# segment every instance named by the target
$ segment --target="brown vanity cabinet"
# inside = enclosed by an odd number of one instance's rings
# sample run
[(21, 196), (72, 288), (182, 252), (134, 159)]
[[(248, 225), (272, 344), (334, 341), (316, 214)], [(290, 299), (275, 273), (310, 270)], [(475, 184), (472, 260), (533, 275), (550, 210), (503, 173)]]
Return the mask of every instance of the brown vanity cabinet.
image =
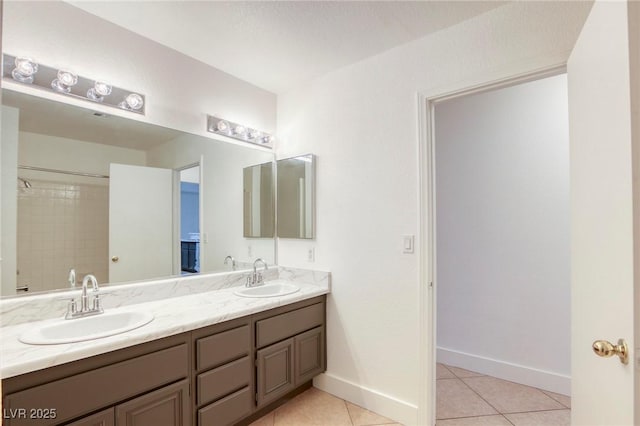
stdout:
[(193, 338), (195, 350), (195, 368), (194, 372), (195, 386), (195, 401), (194, 405), (198, 426), (212, 425), (221, 426), (231, 425), (252, 413), (253, 407), (253, 365), (251, 361), (252, 345), (252, 329), (250, 316), (197, 330), (193, 332)]
[(147, 424), (146, 419), (162, 418), (163, 422), (153, 424), (178, 426), (190, 424), (189, 383), (190, 371), (189, 364), (189, 332), (179, 335), (81, 360), (12, 378), (3, 381), (3, 424), (7, 426), (72, 424), (77, 425), (126, 425)]
[(324, 297), (320, 297), (256, 315), (255, 321), (256, 339), (256, 399), (258, 407), (266, 405), (291, 391), (325, 370), (325, 308)]
[(249, 422), (289, 393), (304, 389), (312, 378), (325, 370), (325, 295), (196, 330), (37, 371), (3, 380), (3, 426), (39, 425), (92, 426), (223, 426)]

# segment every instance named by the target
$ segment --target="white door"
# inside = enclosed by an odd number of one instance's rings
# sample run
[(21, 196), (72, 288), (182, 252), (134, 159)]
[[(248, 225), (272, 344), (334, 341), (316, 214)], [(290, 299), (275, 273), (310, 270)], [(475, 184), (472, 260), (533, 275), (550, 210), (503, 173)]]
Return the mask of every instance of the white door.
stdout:
[(109, 247), (110, 259), (109, 282), (119, 282), (167, 276), (173, 273), (172, 185), (173, 179), (172, 170), (119, 164), (110, 164), (109, 235)]
[[(628, 21), (627, 2), (604, 2), (596, 1), (568, 62), (571, 196), (572, 330), (572, 425), (634, 425), (634, 419), (634, 376), (637, 372), (634, 361), (634, 304), (634, 283), (632, 155)], [(621, 363), (618, 357), (602, 358), (595, 355), (590, 345), (596, 340), (603, 339), (615, 344), (619, 338), (625, 339), (631, 351), (631, 356), (627, 365)]]

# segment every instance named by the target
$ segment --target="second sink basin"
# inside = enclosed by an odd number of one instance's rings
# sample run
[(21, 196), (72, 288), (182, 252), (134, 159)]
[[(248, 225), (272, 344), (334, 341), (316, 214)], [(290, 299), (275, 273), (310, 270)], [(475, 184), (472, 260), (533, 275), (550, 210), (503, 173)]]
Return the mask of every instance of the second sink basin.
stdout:
[(259, 298), (283, 296), (294, 293), (301, 289), (297, 286), (283, 280), (275, 280), (259, 286), (243, 288), (242, 290), (235, 291), (234, 294), (243, 297)]
[(21, 342), (29, 344), (40, 345), (71, 343), (102, 338), (126, 332), (138, 328), (151, 322), (154, 318), (152, 314), (144, 312), (132, 312), (125, 311), (119, 312), (106, 313), (88, 317), (68, 320), (63, 319), (52, 321), (23, 333), (19, 338)]

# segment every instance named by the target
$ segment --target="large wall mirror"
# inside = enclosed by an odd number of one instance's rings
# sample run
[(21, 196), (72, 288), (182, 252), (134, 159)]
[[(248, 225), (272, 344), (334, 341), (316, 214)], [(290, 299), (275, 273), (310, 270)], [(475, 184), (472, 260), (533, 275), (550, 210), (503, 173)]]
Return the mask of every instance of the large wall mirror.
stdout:
[(312, 153), (291, 158), (277, 160), (277, 231), (278, 237), (285, 238), (310, 239), (314, 238), (315, 182), (315, 157)]
[(27, 294), (68, 287), (69, 270), (74, 268), (79, 277), (92, 272), (102, 283), (117, 283), (200, 272), (229, 270), (232, 265), (223, 263), (227, 255), (233, 256), (239, 266), (260, 256), (270, 264), (276, 263), (274, 238), (244, 238), (243, 191), (244, 169), (252, 165), (273, 163), (273, 153), (262, 150), (219, 141), (119, 117), (98, 114), (93, 111), (4, 89), (2, 93), (2, 267), (2, 295)]

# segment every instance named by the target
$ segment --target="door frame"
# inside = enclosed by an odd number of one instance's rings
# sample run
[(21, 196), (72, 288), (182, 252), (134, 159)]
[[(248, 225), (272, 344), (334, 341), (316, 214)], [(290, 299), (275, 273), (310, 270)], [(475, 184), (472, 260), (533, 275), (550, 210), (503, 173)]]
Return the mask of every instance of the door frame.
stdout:
[(199, 219), (200, 247), (198, 259), (198, 264), (200, 268), (200, 272), (202, 272), (202, 259), (203, 249), (202, 244), (206, 242), (203, 230), (203, 225), (204, 221), (203, 214), (203, 177), (204, 175), (203, 170), (204, 156), (200, 156), (199, 160), (173, 169), (173, 241), (174, 251), (173, 253), (174, 275), (181, 275), (181, 249), (180, 245), (181, 237), (181, 181), (180, 172), (189, 168), (199, 167), (199, 189), (198, 193), (199, 203), (199, 210), (198, 208)]
[(502, 78), (459, 83), (449, 87), (417, 92), (417, 97), (419, 202), (419, 236), (418, 241), (419, 267), (419, 382), (417, 424), (434, 425), (436, 416), (436, 321), (437, 315), (436, 255), (435, 246), (436, 240), (435, 173), (436, 169), (435, 156), (434, 109), (439, 102), (525, 83), (561, 74), (567, 72), (566, 61)]

